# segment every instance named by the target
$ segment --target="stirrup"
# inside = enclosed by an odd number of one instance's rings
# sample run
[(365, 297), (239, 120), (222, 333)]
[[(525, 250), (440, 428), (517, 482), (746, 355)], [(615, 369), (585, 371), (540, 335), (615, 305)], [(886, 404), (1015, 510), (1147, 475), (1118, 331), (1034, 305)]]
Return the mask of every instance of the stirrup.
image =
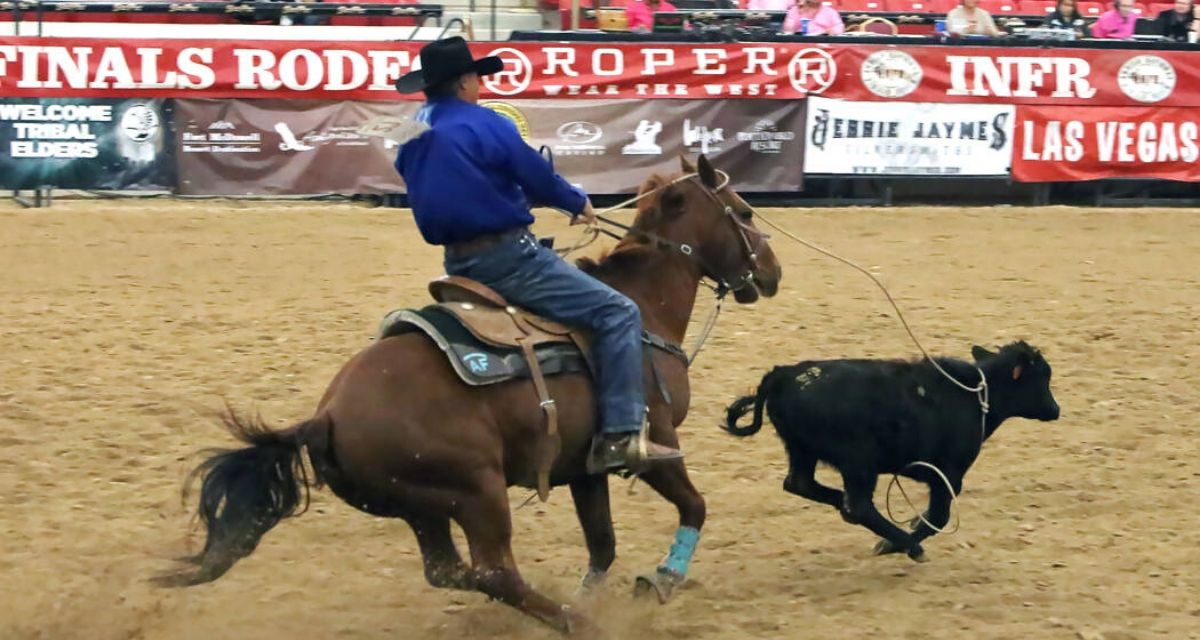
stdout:
[[(625, 467), (631, 475), (640, 475), (646, 472), (656, 463), (673, 460), (684, 458), (682, 451), (674, 450), (675, 454), (653, 458), (650, 457), (649, 449), (652, 443), (649, 439), (649, 429), (647, 424), (636, 437), (632, 439), (626, 452)], [(669, 450), (665, 445), (658, 445), (654, 445)]]
[(625, 453), (625, 469), (629, 476), (636, 476), (640, 475), (649, 469), (650, 465), (647, 460), (648, 456), (648, 433), (649, 431), (648, 424), (644, 424), (640, 432), (634, 437), (630, 441)]
[(650, 452), (651, 446), (666, 447), (651, 443), (648, 437), (648, 429), (644, 428), (635, 435), (631, 435), (622, 453), (620, 465), (609, 466), (601, 469), (594, 463), (594, 459), (589, 451), (588, 466), (588, 474), (606, 473), (611, 472), (625, 478), (638, 476), (650, 470), (656, 463), (683, 458), (682, 452), (677, 451), (673, 454), (663, 455), (652, 458)]

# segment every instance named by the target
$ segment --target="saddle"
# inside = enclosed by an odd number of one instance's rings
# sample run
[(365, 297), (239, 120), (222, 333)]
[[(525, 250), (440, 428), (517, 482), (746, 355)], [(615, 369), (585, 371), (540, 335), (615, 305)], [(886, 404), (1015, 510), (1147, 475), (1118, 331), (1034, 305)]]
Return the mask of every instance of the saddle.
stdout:
[(429, 283), (429, 293), (444, 309), (458, 318), (471, 333), (486, 343), (501, 347), (519, 347), (523, 349), (528, 345), (533, 347), (550, 344), (573, 344), (586, 356), (588, 346), (587, 339), (583, 332), (539, 316), (511, 305), (498, 293), (481, 283), (460, 276), (444, 276)]
[(478, 386), (519, 378), (531, 379), (546, 420), (546, 429), (537, 446), (537, 491), (542, 501), (548, 499), (550, 470), (561, 449), (556, 405), (545, 384), (545, 376), (567, 373), (590, 372), (588, 337), (585, 333), (510, 305), (501, 295), (481, 283), (458, 276), (444, 276), (429, 283), (429, 292), (437, 303), (418, 310), (401, 309), (391, 312), (383, 319), (377, 337), (381, 339), (414, 331), (425, 333), (446, 353), (451, 365), (465, 383)]

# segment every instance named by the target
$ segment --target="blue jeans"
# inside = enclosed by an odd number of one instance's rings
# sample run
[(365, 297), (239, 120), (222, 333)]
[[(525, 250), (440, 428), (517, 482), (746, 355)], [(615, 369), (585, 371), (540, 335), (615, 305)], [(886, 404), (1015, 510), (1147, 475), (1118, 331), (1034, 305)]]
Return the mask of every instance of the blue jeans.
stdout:
[(637, 305), (624, 295), (567, 263), (551, 249), (541, 246), (532, 234), (526, 233), (477, 253), (459, 258), (445, 257), (444, 267), (447, 273), (476, 280), (495, 290), (513, 304), (560, 323), (591, 330), (601, 430), (606, 433), (626, 433), (641, 430), (645, 417), (641, 315)]

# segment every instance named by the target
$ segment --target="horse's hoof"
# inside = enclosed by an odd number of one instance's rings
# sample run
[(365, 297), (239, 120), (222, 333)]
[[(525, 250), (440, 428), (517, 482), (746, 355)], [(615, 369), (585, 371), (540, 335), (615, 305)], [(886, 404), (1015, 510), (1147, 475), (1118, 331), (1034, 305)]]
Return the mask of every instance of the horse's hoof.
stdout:
[(673, 595), (674, 590), (684, 582), (685, 577), (668, 570), (660, 569), (651, 574), (641, 575), (636, 578), (634, 592), (635, 597), (644, 597), (652, 592), (661, 604), (668, 602)]
[(924, 563), (929, 562), (929, 558), (923, 550), (915, 554), (910, 553), (909, 556), (914, 562), (920, 563)]
[(880, 539), (874, 547), (873, 552), (874, 556), (879, 556), (897, 553), (902, 550), (889, 540), (885, 539)]
[(575, 612), (569, 607), (565, 605), (562, 608), (562, 618), (560, 624), (557, 625), (559, 632), (572, 638), (577, 638), (585, 640), (592, 640), (600, 637), (600, 630), (593, 622), (584, 616)]

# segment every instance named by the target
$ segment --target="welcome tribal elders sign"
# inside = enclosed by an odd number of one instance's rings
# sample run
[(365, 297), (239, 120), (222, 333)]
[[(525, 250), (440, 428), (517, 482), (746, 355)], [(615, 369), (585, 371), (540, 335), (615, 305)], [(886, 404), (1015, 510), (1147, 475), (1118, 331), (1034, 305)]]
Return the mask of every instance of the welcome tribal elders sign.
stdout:
[(47, 185), (69, 188), (103, 189), (164, 188), (174, 183), (174, 165), (168, 132), (171, 115), (170, 102), (151, 99), (122, 100), (73, 98), (57, 99), (0, 98), (0, 188), (31, 188)]
[(1008, 175), (1012, 154), (1014, 105), (935, 104), (929, 103), (893, 103), (882, 109), (877, 103), (842, 101), (814, 97), (807, 100), (806, 147), (803, 167), (806, 174), (861, 175), (1000, 176)]
[[(1108, 106), (1200, 106), (1200, 51), (1142, 51), (1070, 48), (901, 46), (795, 43), (698, 43), (694, 44), (505, 42), (471, 44), (475, 55), (499, 55), (505, 70), (484, 80), (485, 99), (647, 99), (794, 99), (812, 95), (864, 101), (954, 102)], [(393, 92), (393, 81), (418, 63), (419, 42), (339, 42), (61, 39), (0, 37), (0, 95), (19, 97), (218, 97), (394, 101), (421, 99), (419, 95), (403, 97)]]

